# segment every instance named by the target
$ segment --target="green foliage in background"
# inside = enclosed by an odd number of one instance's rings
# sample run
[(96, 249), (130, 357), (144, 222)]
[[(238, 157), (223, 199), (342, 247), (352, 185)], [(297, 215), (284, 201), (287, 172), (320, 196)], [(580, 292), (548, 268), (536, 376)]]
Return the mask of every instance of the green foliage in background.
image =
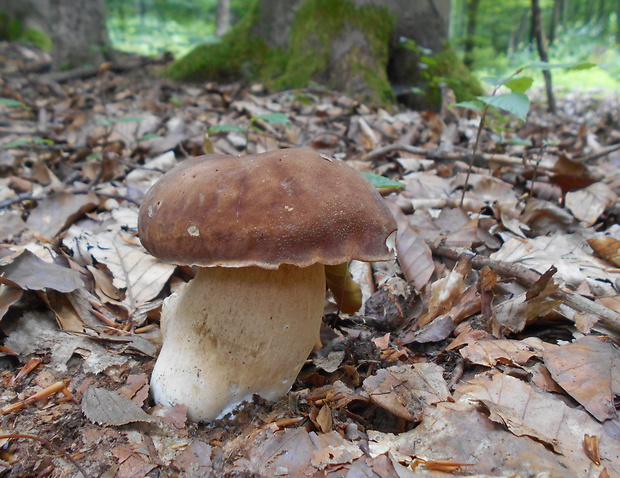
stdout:
[[(106, 0), (108, 17), (107, 26), (112, 45), (118, 49), (153, 56), (168, 52), (181, 56), (199, 43), (212, 43), (218, 41), (214, 36), (217, 0), (142, 0), (138, 2), (128, 2), (124, 0)], [(231, 14), (233, 21), (243, 16), (254, 0), (231, 0)]]
[(46, 51), (52, 51), (53, 43), (49, 36), (42, 31), (34, 28), (26, 28), (18, 18), (9, 18), (6, 12), (0, 9), (0, 40), (19, 41), (32, 45)]
[[(618, 88), (620, 81), (620, 51), (617, 46), (620, 36), (620, 7), (617, 1), (603, 0), (595, 2), (577, 1), (540, 0), (543, 27), (549, 43), (548, 50), (549, 57), (558, 62), (567, 63), (592, 62), (597, 64), (599, 68), (588, 70), (576, 70), (564, 69), (553, 72), (554, 85), (558, 87), (593, 89), (607, 89)], [(473, 67), (481, 76), (490, 75), (496, 76), (508, 71), (514, 71), (522, 65), (531, 63), (539, 59), (531, 31), (531, 0), (480, 0), (477, 16), (477, 26), (474, 38)], [(459, 51), (464, 47), (467, 21), (467, 5), (472, 0), (452, 0), (451, 41)], [(542, 86), (542, 75), (535, 75), (535, 86)]]

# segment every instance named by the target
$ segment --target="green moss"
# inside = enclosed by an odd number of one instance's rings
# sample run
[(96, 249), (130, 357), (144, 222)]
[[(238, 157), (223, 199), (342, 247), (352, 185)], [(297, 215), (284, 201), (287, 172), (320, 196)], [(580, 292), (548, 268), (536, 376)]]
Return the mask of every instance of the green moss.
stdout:
[[(364, 83), (371, 92), (363, 95), (372, 101), (389, 102), (393, 99), (391, 89), (385, 73), (388, 59), (388, 48), (390, 35), (393, 28), (393, 20), (387, 9), (382, 7), (367, 6), (358, 8), (352, 2), (345, 0), (308, 0), (302, 4), (297, 11), (291, 30), (289, 60), (283, 73), (272, 85), (277, 89), (304, 87), (313, 79), (330, 86), (335, 86), (337, 81), (341, 83), (343, 78), (349, 78), (347, 83)], [(346, 54), (334, 61), (332, 46), (340, 34), (358, 30), (370, 48), (370, 59), (364, 48), (350, 48)], [(356, 85), (351, 85), (354, 92)], [(330, 70), (336, 70), (331, 75)]]
[(457, 102), (472, 100), (485, 93), (478, 80), (464, 64), (460, 59), (456, 53), (451, 47), (447, 47), (441, 52), (431, 57), (421, 59), (428, 67), (424, 75), (427, 82), (426, 94), (426, 98), (431, 105), (439, 105), (441, 102), (441, 86), (446, 85), (454, 91)]
[(42, 31), (37, 29), (28, 28), (23, 31), (19, 39), (34, 46), (46, 51), (51, 51), (53, 48), (53, 42), (49, 36)]
[(46, 51), (50, 51), (53, 47), (53, 43), (50, 37), (41, 30), (32, 28), (25, 28), (19, 18), (11, 17), (10, 18), (6, 11), (0, 10), (0, 40), (17, 41), (21, 41), (33, 45)]
[(251, 76), (251, 71), (264, 63), (271, 53), (263, 40), (252, 36), (252, 28), (256, 21), (258, 13), (258, 2), (255, 2), (244, 18), (239, 22), (217, 43), (200, 45), (196, 47), (186, 55), (173, 63), (168, 69), (166, 74), (175, 80), (185, 80), (200, 81), (205, 80), (232, 81)]
[[(388, 56), (389, 37), (393, 27), (393, 21), (387, 9), (369, 6), (358, 8), (349, 0), (307, 0), (298, 9), (292, 25), (288, 50), (269, 48), (263, 40), (254, 36), (252, 32), (259, 14), (259, 3), (255, 3), (244, 19), (240, 22), (216, 44), (200, 45), (171, 65), (166, 73), (173, 79), (201, 81), (208, 79), (219, 81), (231, 81), (241, 79), (260, 81), (277, 90), (306, 87), (312, 80), (333, 88), (337, 88), (336, 81), (346, 78), (354, 91), (363, 84), (366, 91), (360, 91), (361, 95), (372, 101), (384, 103), (393, 101), (392, 91), (385, 73)], [(335, 61), (332, 57), (332, 45), (341, 33), (353, 30), (359, 30), (367, 43), (366, 48), (352, 48)]]

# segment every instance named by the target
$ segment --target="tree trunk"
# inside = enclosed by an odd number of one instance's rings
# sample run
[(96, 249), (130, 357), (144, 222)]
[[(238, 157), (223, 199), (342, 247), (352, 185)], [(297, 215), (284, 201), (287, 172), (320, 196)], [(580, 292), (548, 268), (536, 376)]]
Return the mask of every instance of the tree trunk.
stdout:
[(480, 0), (469, 0), (467, 3), (466, 15), (467, 19), (466, 33), (464, 47), (464, 62), (467, 67), (471, 68), (473, 64), (473, 59), (472, 55), (475, 41), (475, 37), (477, 22), (477, 17)]
[(7, 14), (9, 19), (19, 25), (22, 37), (27, 39), (30, 35), (44, 36), (51, 41), (51, 51), (54, 69), (67, 68), (101, 63), (105, 58), (109, 44), (105, 24), (105, 0), (3, 0), (2, 8)]
[(217, 6), (216, 23), (216, 30), (215, 32), (216, 36), (220, 37), (225, 34), (228, 30), (230, 25), (230, 0), (218, 0)]
[[(540, 59), (544, 62), (548, 62), (548, 58), (546, 41), (542, 25), (540, 5), (538, 0), (532, 0), (532, 31), (535, 38)], [(556, 112), (556, 108), (552, 85), (552, 80), (550, 71), (547, 68), (543, 73), (545, 81), (545, 85), (548, 101), (548, 112), (555, 114)]]
[[(450, 10), (450, 0), (258, 0), (254, 7), (215, 45), (201, 45), (172, 65), (167, 72), (172, 78), (179, 79), (228, 81), (240, 79), (265, 82), (272, 89), (286, 89), (303, 88), (314, 82), (333, 90), (343, 91), (365, 100), (377, 103), (390, 103), (398, 93), (414, 94), (411, 87), (434, 81), (432, 98), (427, 104), (409, 105), (415, 107), (427, 107), (439, 97), (439, 82), (457, 70), (452, 76), (463, 85), (462, 91), (474, 90), (465, 97), (454, 87), (457, 98), (469, 99), (481, 93), (479, 84), (451, 50), (443, 51), (448, 38)], [(427, 70), (420, 68), (421, 56), (436, 55), (445, 57), (436, 56)], [(442, 71), (429, 71), (438, 64)]]
[(551, 18), (549, 32), (549, 44), (553, 44), (555, 40), (556, 32), (558, 26), (561, 22), (561, 18), (563, 13), (564, 7), (564, 0), (555, 0), (554, 3)]

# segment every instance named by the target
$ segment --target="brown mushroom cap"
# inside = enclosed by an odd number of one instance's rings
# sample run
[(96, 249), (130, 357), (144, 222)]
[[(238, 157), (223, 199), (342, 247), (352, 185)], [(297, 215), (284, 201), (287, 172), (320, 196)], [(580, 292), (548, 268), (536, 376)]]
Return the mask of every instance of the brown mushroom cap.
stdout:
[(239, 157), (218, 154), (199, 157), (185, 161), (167, 173), (147, 192), (139, 212), (139, 232), (143, 245), (155, 256), (168, 262), (184, 265), (239, 267), (256, 266), (274, 270), (284, 263), (305, 267), (318, 263), (333, 265), (353, 260), (372, 261), (388, 260), (393, 258), (386, 244), (387, 237), (397, 229), (395, 220), (383, 200), (369, 181), (343, 162), (328, 157), (306, 148), (296, 148)]

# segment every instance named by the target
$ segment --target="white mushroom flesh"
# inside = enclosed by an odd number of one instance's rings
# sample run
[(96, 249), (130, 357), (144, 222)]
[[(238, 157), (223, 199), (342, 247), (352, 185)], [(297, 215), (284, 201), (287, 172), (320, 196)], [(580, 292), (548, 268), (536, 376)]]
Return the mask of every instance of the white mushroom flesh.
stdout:
[(165, 405), (181, 404), (187, 406), (189, 418), (194, 421), (206, 421), (221, 417), (256, 394), (270, 401), (276, 400), (288, 392), (301, 368), (317, 341), (323, 312), (325, 293), (324, 265), (318, 264), (303, 268), (285, 264), (275, 271), (256, 267), (234, 268), (212, 267), (200, 268), (195, 278), (179, 293), (172, 296), (165, 302), (161, 319), (163, 346), (154, 368), (151, 380), (151, 391), (156, 402)]

